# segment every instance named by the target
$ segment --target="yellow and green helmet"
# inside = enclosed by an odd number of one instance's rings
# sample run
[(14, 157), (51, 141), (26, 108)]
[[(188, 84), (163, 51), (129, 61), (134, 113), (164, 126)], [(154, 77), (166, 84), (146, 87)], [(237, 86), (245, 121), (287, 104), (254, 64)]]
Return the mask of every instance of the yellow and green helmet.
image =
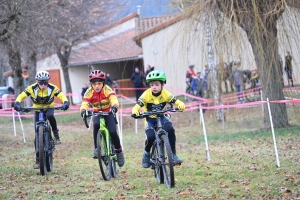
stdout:
[(161, 82), (166, 83), (166, 76), (164, 72), (160, 70), (154, 70), (156, 71), (151, 71), (146, 77), (146, 82), (148, 83), (152, 81), (163, 81)]

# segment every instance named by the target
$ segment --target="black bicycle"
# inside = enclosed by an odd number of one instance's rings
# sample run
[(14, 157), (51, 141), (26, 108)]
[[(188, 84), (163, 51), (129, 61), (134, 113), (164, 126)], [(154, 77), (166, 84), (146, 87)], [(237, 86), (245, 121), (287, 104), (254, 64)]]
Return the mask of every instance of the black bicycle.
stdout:
[(173, 160), (173, 156), (169, 141), (168, 134), (162, 127), (161, 119), (160, 116), (165, 115), (169, 118), (171, 116), (166, 112), (176, 112), (180, 111), (176, 108), (167, 108), (163, 110), (151, 111), (142, 113), (138, 116), (134, 115), (131, 115), (132, 117), (137, 119), (141, 118), (150, 117), (148, 116), (156, 115), (157, 124), (155, 130), (156, 139), (152, 146), (150, 156), (151, 168), (154, 169), (154, 175), (158, 183), (161, 184), (165, 183), (168, 188), (171, 188), (175, 186), (174, 167)]
[(55, 149), (55, 145), (51, 132), (51, 126), (50, 126), (46, 116), (46, 111), (49, 109), (59, 110), (63, 110), (62, 106), (58, 107), (54, 107), (26, 108), (21, 108), (20, 112), (21, 111), (26, 112), (35, 111), (39, 111), (39, 119), (35, 124), (35, 131), (36, 147), (36, 151), (39, 155), (39, 159), (40, 173), (43, 177), (47, 172), (51, 172), (53, 168), (53, 152)]
[(107, 116), (111, 113), (113, 113), (116, 124), (118, 124), (115, 113), (111, 112), (102, 112), (94, 113), (89, 112), (87, 116), (82, 118), (87, 128), (89, 128), (89, 126), (87, 122), (87, 117), (97, 116), (101, 116), (100, 119), (100, 126), (99, 130), (97, 134), (97, 148), (98, 160), (100, 169), (103, 179), (107, 181), (111, 179), (111, 177), (116, 177), (117, 175), (117, 170), (116, 165), (117, 159), (115, 149), (113, 143), (112, 145), (110, 134), (106, 126), (106, 124), (105, 120), (102, 116)]

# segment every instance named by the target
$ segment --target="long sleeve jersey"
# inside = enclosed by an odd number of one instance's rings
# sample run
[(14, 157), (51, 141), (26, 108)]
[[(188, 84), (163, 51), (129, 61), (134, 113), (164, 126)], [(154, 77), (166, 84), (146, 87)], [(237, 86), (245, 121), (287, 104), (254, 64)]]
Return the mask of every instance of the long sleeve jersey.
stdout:
[(31, 99), (33, 103), (33, 107), (35, 108), (44, 107), (54, 107), (54, 97), (57, 97), (63, 103), (68, 101), (67, 97), (64, 95), (56, 85), (49, 83), (47, 88), (43, 90), (40, 89), (38, 85), (38, 83), (34, 83), (26, 88), (22, 93), (20, 93), (16, 99), (16, 102), (22, 102), (26, 97), (30, 96)]

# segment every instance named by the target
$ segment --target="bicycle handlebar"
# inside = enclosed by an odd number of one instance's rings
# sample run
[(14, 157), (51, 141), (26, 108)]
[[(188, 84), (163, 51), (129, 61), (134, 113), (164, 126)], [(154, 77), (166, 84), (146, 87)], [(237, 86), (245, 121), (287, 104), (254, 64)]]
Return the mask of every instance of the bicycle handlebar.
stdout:
[(92, 112), (88, 112), (88, 115), (84, 117), (82, 117), (83, 122), (84, 121), (86, 128), (89, 128), (89, 124), (87, 122), (87, 118), (89, 117), (96, 116), (100, 116), (98, 115), (103, 116), (107, 116), (112, 113), (113, 114), (115, 123), (118, 124), (118, 122), (116, 118), (116, 113), (112, 112), (113, 111), (105, 112), (101, 111), (96, 113)]
[(28, 112), (33, 111), (39, 111), (51, 109), (58, 110), (63, 110), (63, 106), (58, 106), (60, 107), (40, 107), (36, 108), (30, 107), (21, 107), (20, 111), (28, 113)]
[(163, 110), (159, 110), (146, 112), (141, 113), (139, 116), (137, 116), (134, 114), (133, 114), (130, 116), (136, 119), (139, 119), (147, 117), (153, 115), (162, 115), (167, 112), (183, 112), (181, 111), (177, 108), (173, 108), (171, 107), (172, 108), (167, 108)]

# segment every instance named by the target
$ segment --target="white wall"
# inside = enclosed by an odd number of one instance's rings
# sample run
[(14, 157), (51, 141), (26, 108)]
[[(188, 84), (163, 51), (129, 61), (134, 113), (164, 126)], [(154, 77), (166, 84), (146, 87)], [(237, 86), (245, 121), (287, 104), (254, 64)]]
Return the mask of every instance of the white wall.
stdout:
[[(189, 64), (195, 64), (195, 70), (203, 72), (204, 63), (208, 62), (207, 55), (205, 28), (203, 23), (196, 24), (195, 20), (191, 21), (187, 20), (183, 20), (178, 22), (142, 39), (142, 43), (144, 59), (144, 65), (149, 64), (157, 69), (165, 71), (167, 78), (167, 86), (171, 86), (177, 88), (182, 91), (185, 91), (185, 74)], [(251, 69), (256, 66), (251, 46), (247, 38), (246, 34), (241, 28), (231, 25), (228, 20), (224, 20), (223, 22), (218, 24), (218, 29), (222, 29), (222, 32), (217, 32), (216, 24), (215, 20), (211, 22), (213, 33), (213, 46), (218, 48), (213, 50), (215, 54), (215, 62), (217, 63), (221, 61), (228, 62), (235, 60), (240, 60), (242, 64), (242, 69)], [(291, 49), (293, 57), (294, 75), (295, 77), (299, 73), (300, 56), (299, 49), (300, 51), (299, 39), (300, 33), (298, 24), (295, 32), (294, 30), (292, 35), (290, 35), (288, 39), (281, 36), (279, 39), (279, 53), (280, 51), (283, 59), (284, 49)], [(300, 19), (295, 12), (293, 16), (288, 15), (289, 18)], [(296, 78), (295, 84), (299, 84), (299, 79)], [(278, 30), (279, 34), (283, 34), (283, 30)], [(171, 91), (173, 94), (178, 95), (176, 91)], [(288, 31), (284, 31), (285, 34), (290, 32)], [(291, 26), (291, 27), (295, 26), (294, 22)], [(233, 32), (239, 33), (234, 35)]]

